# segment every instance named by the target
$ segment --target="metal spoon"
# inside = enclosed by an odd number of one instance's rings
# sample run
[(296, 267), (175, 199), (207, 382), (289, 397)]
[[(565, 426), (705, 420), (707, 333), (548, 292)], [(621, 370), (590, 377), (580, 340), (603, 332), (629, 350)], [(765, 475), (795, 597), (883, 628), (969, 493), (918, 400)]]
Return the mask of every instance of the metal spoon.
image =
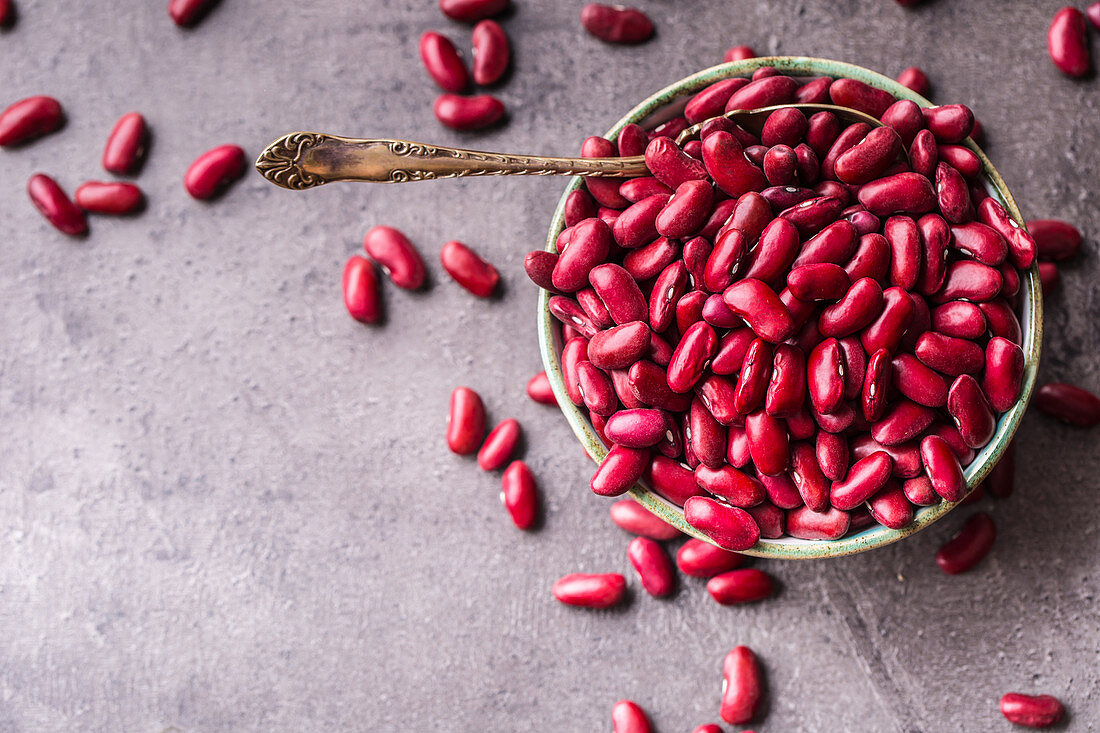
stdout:
[[(294, 190), (303, 190), (336, 181), (363, 181), (389, 183), (485, 175), (572, 175), (625, 178), (648, 174), (644, 156), (617, 158), (570, 158), (506, 154), (438, 146), (395, 139), (356, 139), (311, 132), (294, 132), (277, 139), (262, 152), (255, 164), (258, 171), (275, 185)], [(749, 110), (730, 110), (723, 115), (758, 135), (769, 113), (779, 109), (794, 108), (808, 112), (829, 111), (848, 122), (865, 122), (873, 126), (883, 126), (879, 120), (853, 109), (827, 104), (785, 104)], [(698, 135), (705, 122), (686, 128), (675, 140), (681, 146)]]

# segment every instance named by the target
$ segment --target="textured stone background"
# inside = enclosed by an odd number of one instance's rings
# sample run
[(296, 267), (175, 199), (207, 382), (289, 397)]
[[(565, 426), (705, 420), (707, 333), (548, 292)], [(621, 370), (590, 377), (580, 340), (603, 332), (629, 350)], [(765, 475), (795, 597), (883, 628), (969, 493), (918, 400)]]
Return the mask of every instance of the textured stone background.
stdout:
[[(508, 150), (567, 154), (641, 97), (720, 58), (729, 45), (849, 60), (893, 75), (911, 63), (928, 70), (938, 100), (971, 102), (989, 132), (989, 150), (1028, 215), (1063, 217), (1090, 233), (1087, 254), (1064, 271), (1065, 290), (1050, 301), (1042, 379), (1063, 378), (1100, 390), (1095, 250), (1100, 82), (1062, 79), (1045, 56), (1045, 27), (1061, 0), (934, 0), (907, 12), (888, 0), (692, 2), (637, 0), (659, 25), (659, 37), (639, 48), (609, 48), (580, 32), (577, 1), (522, 1), (504, 24), (515, 46), (515, 74), (498, 91), (512, 113), (509, 125), (477, 138), (441, 130), (430, 110), (436, 91), (418, 64), (417, 37), (434, 27), (467, 44), (468, 30), (441, 17), (434, 2), (227, 0), (193, 32), (176, 29), (159, 3), (19, 1), (19, 24), (0, 34), (1, 105), (37, 92), (57, 95), (70, 115), (65, 131), (18, 151), (0, 151), (0, 684), (0, 730), (222, 731), (255, 730), (601, 730), (616, 699), (635, 698), (667, 733), (717, 719), (721, 659), (734, 644), (751, 644), (765, 662), (772, 703), (760, 730), (1007, 731), (996, 701), (1007, 690), (1056, 693), (1071, 709), (1070, 730), (1094, 730), (1100, 715), (1098, 436), (1030, 415), (1023, 428), (1017, 494), (993, 505), (1000, 536), (991, 556), (971, 574), (948, 578), (933, 563), (933, 552), (960, 524), (968, 508), (900, 545), (835, 562), (766, 564), (784, 585), (777, 599), (751, 607), (719, 608), (694, 580), (665, 602), (637, 593), (623, 609), (599, 614), (561, 607), (548, 594), (551, 581), (569, 571), (628, 571), (626, 540), (586, 486), (591, 467), (557, 411), (528, 402), (522, 386), (540, 366), (534, 329), (536, 293), (521, 273), (524, 252), (540, 245), (562, 181), (493, 179), (400, 186), (337, 185), (304, 194), (279, 190), (252, 174), (214, 204), (187, 198), (179, 179), (196, 154), (220, 142), (240, 142), (252, 156), (274, 136), (297, 129), (400, 136)], [(117, 117), (133, 108), (146, 114), (156, 134), (141, 182), (151, 204), (137, 219), (94, 218), (90, 238), (77, 242), (55, 232), (35, 213), (22, 188), (33, 171), (50, 172), (68, 189), (98, 176), (102, 142)], [(527, 430), (526, 457), (539, 479), (548, 515), (540, 532), (518, 533), (496, 500), (499, 479), (446, 452), (442, 437), (448, 394), (459, 383), (479, 389), (494, 420), (515, 415)], [(424, 294), (385, 289), (389, 320), (383, 328), (365, 328), (347, 318), (340, 299), (340, 267), (368, 227), (383, 222), (404, 229), (427, 256), (433, 284)], [(449, 237), (466, 241), (498, 265), (506, 285), (498, 301), (477, 301), (445, 277), (435, 253)]]

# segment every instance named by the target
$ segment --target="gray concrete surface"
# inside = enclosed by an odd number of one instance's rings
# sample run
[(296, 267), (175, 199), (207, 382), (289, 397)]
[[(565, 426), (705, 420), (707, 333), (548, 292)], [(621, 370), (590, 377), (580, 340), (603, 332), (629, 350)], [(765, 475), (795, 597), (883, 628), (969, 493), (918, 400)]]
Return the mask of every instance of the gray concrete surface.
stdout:
[[(227, 0), (195, 31), (174, 28), (160, 3), (18, 1), (19, 23), (0, 34), (1, 104), (38, 92), (59, 96), (70, 118), (63, 133), (0, 155), (0, 731), (486, 730), (608, 730), (610, 705), (624, 696), (643, 704), (662, 733), (717, 720), (721, 658), (736, 643), (753, 646), (765, 663), (771, 704), (757, 731), (1008, 731), (996, 704), (1004, 691), (1050, 692), (1067, 702), (1073, 731), (1095, 730), (1100, 713), (1098, 437), (1031, 414), (1023, 427), (1017, 494), (982, 506), (995, 514), (1000, 536), (992, 555), (968, 576), (946, 577), (932, 558), (968, 510), (901, 544), (843, 561), (765, 564), (784, 586), (777, 599), (751, 607), (719, 608), (694, 580), (665, 602), (638, 593), (618, 612), (580, 612), (554, 603), (549, 584), (567, 571), (629, 571), (622, 534), (586, 486), (591, 467), (557, 411), (528, 402), (522, 386), (540, 366), (534, 329), (535, 290), (522, 277), (522, 255), (540, 245), (562, 181), (495, 179), (385, 187), (343, 184), (307, 193), (283, 192), (253, 174), (213, 204), (190, 201), (179, 180), (197, 153), (220, 142), (240, 142), (252, 155), (277, 135), (296, 129), (399, 136), (517, 151), (570, 152), (646, 94), (720, 58), (729, 45), (850, 60), (892, 74), (913, 63), (931, 74), (937, 100), (971, 102), (989, 133), (989, 150), (1029, 216), (1068, 218), (1089, 233), (1087, 253), (1064, 271), (1065, 290), (1050, 301), (1042, 378), (1071, 380), (1100, 391), (1096, 275), (1099, 81), (1064, 80), (1046, 58), (1045, 33), (1055, 0), (935, 0), (907, 12), (888, 0), (697, 2), (637, 0), (659, 25), (659, 37), (639, 48), (610, 48), (582, 34), (576, 17), (581, 2), (519, 0), (504, 24), (515, 47), (515, 74), (498, 91), (512, 113), (509, 125), (479, 137), (441, 130), (430, 110), (436, 92), (418, 64), (417, 37), (433, 27), (466, 44), (468, 29), (441, 17), (435, 3)], [(95, 218), (86, 241), (53, 232), (26, 200), (24, 182), (35, 170), (53, 173), (67, 189), (97, 177), (103, 140), (117, 117), (134, 108), (146, 114), (156, 134), (141, 178), (150, 207), (137, 219)], [(494, 420), (515, 415), (527, 430), (526, 458), (539, 478), (548, 516), (540, 532), (519, 533), (496, 501), (499, 479), (446, 452), (442, 438), (448, 394), (459, 383), (481, 391)], [(370, 225), (404, 228), (429, 259), (432, 287), (417, 295), (386, 288), (386, 327), (365, 328), (347, 318), (340, 299), (340, 267)], [(451, 237), (467, 242), (497, 264), (507, 285), (499, 301), (477, 301), (446, 278), (435, 253)]]

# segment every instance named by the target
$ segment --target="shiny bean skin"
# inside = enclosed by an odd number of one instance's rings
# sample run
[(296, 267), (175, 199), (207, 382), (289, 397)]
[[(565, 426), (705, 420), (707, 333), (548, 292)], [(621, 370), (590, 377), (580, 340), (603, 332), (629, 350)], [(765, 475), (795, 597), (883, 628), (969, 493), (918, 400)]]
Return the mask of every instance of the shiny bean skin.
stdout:
[(748, 278), (733, 283), (723, 293), (723, 299), (732, 311), (744, 319), (757, 335), (769, 342), (776, 343), (783, 341), (793, 333), (795, 325), (790, 312), (773, 290), (766, 284), (759, 280)]
[(994, 337), (989, 340), (986, 349), (985, 367), (983, 371), (982, 388), (993, 410), (998, 413), (1006, 412), (1014, 405), (1020, 394), (1024, 369), (1024, 356), (1021, 348), (1009, 340), (998, 337)]
[[(630, 203), (618, 192), (623, 180), (615, 178), (604, 178), (590, 177), (585, 179), (585, 186), (588, 191), (601, 206), (613, 209), (623, 209)], [(597, 136), (592, 136), (585, 139), (581, 147), (581, 156), (587, 158), (597, 158), (614, 157), (618, 151), (614, 143), (604, 138)]]
[(1008, 246), (1006, 240), (993, 228), (977, 221), (951, 227), (952, 241), (952, 246), (980, 263), (991, 266), (998, 266), (1006, 259), (1008, 252)]
[(688, 410), (691, 404), (691, 395), (677, 394), (668, 387), (665, 370), (653, 362), (641, 360), (631, 365), (627, 373), (628, 383), (633, 395), (643, 404), (676, 413), (682, 413)]
[(1007, 693), (1000, 699), (999, 706), (1002, 715), (1013, 724), (1031, 728), (1044, 728), (1054, 725), (1063, 719), (1065, 711), (1063, 704), (1056, 698), (1050, 695), (1030, 695), (1022, 693)]
[(689, 123), (695, 124), (720, 115), (725, 111), (726, 104), (734, 92), (750, 83), (748, 79), (742, 78), (729, 78), (714, 83), (695, 94), (684, 109), (684, 115)]
[(603, 303), (614, 323), (620, 325), (633, 321), (645, 321), (649, 315), (649, 307), (636, 282), (625, 269), (616, 264), (609, 263), (595, 266), (589, 273), (589, 280), (595, 292)]
[(915, 513), (914, 507), (907, 498), (900, 483), (895, 479), (890, 479), (885, 487), (867, 501), (867, 505), (871, 515), (879, 524), (891, 529), (901, 529), (909, 525), (913, 520)]
[(665, 438), (668, 430), (668, 420), (665, 413), (659, 410), (642, 408), (620, 410), (609, 417), (603, 431), (613, 443), (630, 448), (647, 448), (656, 445)]
[(726, 443), (727, 435), (726, 428), (717, 421), (698, 397), (691, 401), (689, 410), (687, 427), (685, 430), (686, 440), (702, 465), (716, 469), (721, 467), (726, 456)]
[(229, 184), (242, 176), (245, 171), (245, 154), (243, 149), (235, 145), (223, 145), (205, 152), (196, 159), (187, 170), (184, 179), (184, 187), (192, 197), (201, 200), (213, 198), (224, 190)]
[[(802, 500), (808, 508), (816, 512), (823, 512), (828, 509), (830, 500), (830, 481), (825, 475), (818, 460), (814, 446), (806, 442), (799, 442), (794, 444), (791, 450), (791, 459), (790, 476)], [(847, 454), (845, 450), (844, 462), (847, 462)]]
[(140, 166), (145, 150), (148, 134), (146, 121), (140, 113), (132, 112), (122, 116), (116, 123), (109, 136), (102, 157), (102, 165), (107, 171), (121, 175), (132, 173)]
[(975, 120), (972, 111), (966, 106), (959, 104), (922, 108), (926, 128), (931, 131), (939, 143), (959, 143), (970, 134)]
[(893, 371), (891, 363), (890, 353), (887, 349), (883, 348), (874, 352), (869, 358), (861, 391), (861, 402), (863, 418), (872, 423), (880, 420), (886, 408), (893, 379)]
[(670, 198), (669, 194), (655, 194), (633, 204), (624, 210), (616, 220), (612, 229), (615, 242), (619, 245), (626, 248), (636, 248), (647, 244), (657, 238), (659, 234), (656, 227), (656, 219)]
[(939, 207), (945, 219), (954, 224), (961, 224), (969, 220), (972, 216), (972, 206), (968, 186), (961, 173), (947, 163), (940, 161), (937, 166), (935, 176), (935, 185)]
[(848, 275), (841, 266), (830, 263), (814, 263), (800, 266), (791, 270), (787, 277), (787, 284), (794, 296), (802, 301), (825, 300), (835, 301), (843, 296), (851, 285)]
[(932, 210), (937, 204), (937, 196), (932, 184), (925, 176), (911, 172), (903, 172), (884, 178), (880, 178), (863, 185), (858, 194), (858, 200), (869, 212), (881, 217), (896, 214), (923, 214)]
[(709, 362), (716, 352), (718, 341), (717, 335), (713, 328), (704, 321), (699, 321), (687, 329), (673, 353), (668, 369), (667, 381), (669, 386), (675, 393), (689, 393), (701, 377)]
[(457, 47), (445, 36), (435, 31), (427, 31), (420, 37), (419, 52), (423, 65), (435, 83), (446, 92), (461, 93), (469, 84), (469, 73)]
[(962, 260), (952, 263), (948, 266), (943, 287), (937, 294), (931, 296), (933, 302), (940, 303), (956, 300), (967, 300), (973, 302), (984, 302), (994, 299), (1001, 291), (1003, 281), (999, 271), (994, 268), (975, 261)]
[(866, 371), (868, 364), (868, 356), (858, 338), (850, 336), (838, 340), (841, 348), (844, 370), (845, 388), (843, 397), (847, 400), (854, 400), (858, 399), (862, 391)]
[(844, 205), (844, 201), (833, 196), (821, 196), (816, 198), (809, 199), (780, 212), (778, 216), (787, 219), (794, 223), (800, 234), (805, 237), (815, 234), (836, 220)]
[(740, 374), (734, 395), (733, 408), (738, 414), (745, 415), (757, 409), (766, 397), (766, 393), (771, 379), (771, 372), (774, 355), (771, 345), (757, 337), (748, 347), (740, 370)]
[(473, 30), (471, 40), (473, 51), (473, 76), (475, 83), (481, 86), (491, 85), (500, 80), (507, 70), (510, 60), (510, 47), (508, 39), (502, 27), (495, 21), (486, 19), (479, 22)]
[(613, 706), (611, 716), (613, 729), (611, 733), (652, 733), (652, 727), (648, 718), (643, 710), (635, 702), (628, 700), (620, 700)]
[(567, 393), (573, 403), (578, 406), (583, 405), (583, 396), (579, 389), (576, 368), (580, 362), (587, 360), (587, 351), (588, 341), (584, 338), (570, 338), (563, 347), (561, 357), (563, 380)]
[(909, 147), (909, 161), (913, 171), (929, 179), (933, 178), (938, 164), (938, 149), (935, 137), (928, 129), (922, 129), (915, 136)]
[(574, 328), (587, 339), (595, 335), (599, 330), (587, 314), (575, 300), (560, 296), (554, 296), (549, 299), (548, 308), (552, 315), (568, 327)]
[(746, 724), (756, 717), (764, 691), (761, 668), (755, 653), (746, 646), (738, 646), (727, 655), (723, 662), (723, 679), (720, 715), (725, 722), (732, 725)]
[(660, 235), (671, 238), (684, 238), (698, 230), (706, 220), (713, 201), (713, 189), (708, 181), (691, 180), (680, 184), (671, 198), (667, 201), (655, 220), (656, 229)]
[(932, 434), (937, 435), (945, 440), (955, 453), (962, 465), (967, 465), (972, 461), (976, 453), (976, 451), (966, 443), (961, 434), (954, 426), (946, 423), (937, 421), (928, 429), (927, 434)]
[(1010, 218), (1002, 205), (991, 197), (983, 200), (977, 205), (977, 217), (979, 221), (997, 230), (1008, 243), (1009, 256), (1012, 262), (1018, 269), (1025, 270), (1030, 268), (1036, 257), (1037, 251), (1037, 244), (1032, 234), (1018, 225), (1015, 221)]
[(716, 375), (710, 375), (701, 380), (695, 389), (697, 395), (719, 423), (728, 426), (741, 421), (745, 417), (734, 409), (735, 382), (729, 378)]
[(801, 507), (787, 512), (787, 534), (795, 538), (809, 540), (834, 540), (843, 537), (848, 531), (851, 519), (849, 513), (832, 507), (823, 512), (814, 512), (808, 507)]
[(900, 73), (896, 79), (899, 83), (921, 96), (928, 97), (931, 90), (931, 86), (927, 76), (924, 71), (917, 67), (908, 67)]
[(948, 388), (947, 382), (934, 370), (926, 366), (915, 357), (909, 354), (899, 354), (893, 358), (893, 374), (892, 383), (902, 394), (917, 403), (931, 407), (940, 407), (946, 404)]
[(856, 508), (884, 487), (892, 474), (893, 462), (888, 454), (880, 451), (861, 459), (851, 466), (843, 480), (834, 482), (830, 490), (830, 502), (835, 509), (846, 511)]
[(883, 291), (883, 308), (877, 318), (863, 329), (860, 338), (866, 352), (873, 353), (880, 349), (895, 350), (914, 319), (914, 303), (906, 291), (899, 287), (891, 287)]
[(132, 183), (90, 181), (81, 185), (74, 193), (73, 199), (76, 206), (88, 212), (106, 214), (121, 215), (133, 213), (142, 208), (145, 200), (141, 189)]
[(930, 408), (915, 403), (907, 399), (900, 399), (895, 401), (883, 417), (872, 425), (871, 432), (873, 439), (885, 446), (894, 446), (913, 439), (926, 429), (932, 422), (935, 417), (935, 412)]
[(980, 562), (991, 550), (996, 536), (996, 528), (991, 517), (987, 513), (979, 512), (972, 515), (954, 537), (941, 547), (936, 556), (936, 562), (943, 572), (953, 575), (968, 571)]
[(700, 496), (691, 496), (684, 504), (685, 519), (691, 526), (711, 539), (721, 548), (732, 551), (739, 551), (749, 549), (759, 540), (759, 528), (751, 516), (743, 509), (729, 506), (712, 499)]
[(1086, 17), (1080, 10), (1071, 6), (1067, 6), (1058, 11), (1054, 16), (1049, 27), (1047, 37), (1048, 52), (1053, 63), (1063, 74), (1072, 77), (1083, 77), (1088, 75), (1092, 67), (1091, 56), (1086, 35)]
[(956, 378), (948, 393), (947, 409), (967, 445), (977, 450), (987, 444), (992, 437), (996, 426), (996, 418), (978, 382), (967, 373)]
[(784, 275), (798, 254), (799, 246), (799, 234), (795, 225), (785, 218), (776, 218), (767, 224), (759, 236), (759, 243), (750, 256), (752, 261), (745, 273), (745, 278), (759, 279), (773, 287), (782, 282), (779, 278)]
[(439, 7), (442, 13), (451, 19), (462, 22), (475, 22), (504, 12), (509, 6), (509, 0), (439, 0)]
[(591, 479), (590, 489), (599, 496), (618, 496), (631, 489), (648, 469), (650, 462), (650, 451), (646, 448), (631, 448), (620, 445), (613, 445)]
[(654, 34), (654, 25), (646, 14), (635, 8), (618, 5), (609, 5), (592, 3), (584, 6), (581, 11), (580, 17), (583, 27), (593, 36), (607, 43), (620, 44), (637, 44), (647, 40)]
[(858, 80), (843, 78), (834, 81), (830, 87), (830, 96), (834, 104), (858, 110), (879, 119), (895, 100), (893, 96), (888, 92), (878, 89)]
[(921, 471), (921, 461), (918, 441), (914, 440), (894, 445), (884, 445), (877, 442), (869, 435), (865, 433), (853, 438), (849, 447), (850, 460), (857, 461), (879, 451), (887, 453), (893, 461), (893, 475), (898, 478), (906, 479), (917, 476)]
[(623, 258), (623, 268), (638, 282), (652, 279), (662, 272), (666, 267), (675, 261), (679, 253), (677, 245), (671, 242), (667, 238), (661, 237), (643, 247), (629, 251)]
[(962, 374), (973, 374), (981, 370), (985, 361), (984, 352), (980, 346), (972, 341), (947, 336), (933, 332), (927, 332), (918, 337), (914, 353), (923, 363), (942, 373), (953, 377)]
[(527, 383), (526, 388), (526, 392), (530, 399), (541, 404), (555, 406), (558, 404), (551, 387), (545, 370), (533, 376)]
[(715, 374), (724, 375), (738, 374), (742, 370), (749, 348), (756, 339), (755, 335), (748, 327), (735, 328), (722, 337), (719, 341), (718, 346), (710, 367)]
[(479, 450), (485, 436), (486, 422), (485, 408), (480, 397), (475, 391), (466, 387), (458, 387), (452, 393), (448, 417), (446, 438), (449, 449), (454, 453), (460, 455), (470, 455)]
[(763, 410), (757, 410), (745, 418), (745, 428), (753, 461), (759, 472), (769, 475), (776, 475), (786, 470), (789, 464), (789, 441), (785, 423), (780, 419), (769, 415)]
[(918, 105), (910, 100), (902, 99), (892, 104), (883, 115), (881, 119), (883, 124), (893, 129), (900, 138), (902, 144), (906, 150), (913, 141), (916, 135), (924, 126), (923, 116)]
[(383, 313), (378, 278), (372, 262), (358, 255), (353, 255), (346, 263), (342, 279), (344, 302), (349, 315), (356, 320), (365, 323), (376, 323), (382, 320)]
[(768, 115), (761, 132), (761, 143), (769, 147), (784, 145), (793, 148), (802, 140), (808, 128), (808, 121), (803, 112), (796, 108), (784, 108), (773, 112)]
[(691, 289), (703, 289), (703, 285), (706, 263), (713, 249), (711, 243), (702, 237), (695, 237), (683, 244), (682, 259), (688, 273), (688, 283)]
[(732, 284), (742, 266), (742, 261), (748, 249), (748, 243), (743, 233), (737, 229), (730, 229), (717, 240), (707, 260), (704, 270), (704, 284), (707, 290), (712, 293), (718, 293), (723, 291)]
[(820, 342), (813, 350), (808, 358), (806, 371), (809, 395), (815, 410), (820, 413), (829, 414), (837, 410), (844, 399), (845, 375), (842, 351), (839, 342), (834, 338), (829, 338)]
[(747, 192), (761, 190), (767, 186), (767, 180), (762, 170), (753, 164), (745, 157), (742, 145), (731, 133), (719, 130), (703, 140), (703, 163), (706, 172), (720, 189), (730, 196), (736, 198)]
[(676, 326), (678, 332), (683, 333), (693, 324), (704, 319), (702, 313), (703, 307), (709, 297), (705, 291), (696, 290), (683, 295), (676, 304)]
[(892, 127), (875, 127), (858, 143), (837, 157), (834, 164), (834, 171), (837, 179), (846, 184), (864, 184), (876, 178), (887, 169), (903, 149), (902, 139)]
[(747, 85), (736, 91), (729, 99), (725, 108), (726, 112), (737, 109), (747, 110), (776, 105), (789, 103), (793, 101), (798, 85), (794, 79), (783, 75), (775, 75), (767, 77), (755, 79)]
[(502, 489), (500, 497), (517, 529), (525, 530), (531, 528), (535, 524), (538, 514), (538, 497), (537, 484), (531, 471), (523, 461), (517, 460), (511, 463), (502, 475)]
[(744, 562), (744, 556), (723, 549), (701, 540), (690, 538), (680, 549), (677, 554), (677, 565), (683, 573), (692, 577), (708, 579), (722, 573), (726, 573), (739, 567)]
[(652, 176), (647, 176), (625, 180), (619, 187), (619, 194), (632, 203), (636, 203), (652, 195), (663, 194), (671, 196), (673, 189), (667, 186)]
[(620, 574), (611, 573), (605, 574), (587, 574), (575, 573), (561, 577), (552, 585), (552, 595), (563, 604), (587, 608), (606, 609), (618, 604), (622, 599), (626, 589), (626, 579)]
[(1058, 220), (1045, 219), (1027, 221), (1027, 227), (1036, 244), (1038, 259), (1052, 261), (1062, 261), (1074, 258), (1080, 251), (1083, 239), (1081, 232), (1071, 224)]
[[(777, 145), (767, 150), (763, 159), (762, 166), (767, 180), (774, 186), (792, 186), (798, 181), (798, 157), (792, 148), (786, 145)], [(787, 205), (793, 205), (796, 201)]]
[(922, 464), (934, 491), (946, 501), (953, 502), (961, 500), (966, 494), (967, 487), (962, 468), (957, 457), (948, 444), (938, 435), (929, 435), (921, 440), (920, 449)]
[(903, 486), (903, 492), (908, 501), (918, 506), (932, 506), (940, 503), (941, 497), (934, 491), (930, 479), (926, 476), (922, 475), (904, 481)]
[(1018, 345), (1022, 345), (1022, 333), (1019, 322), (1011, 307), (1003, 300), (999, 299), (994, 301), (977, 304), (987, 321), (991, 335), (1005, 338)]
[[(441, 248), (440, 258), (443, 268), (456, 282), (473, 295), (483, 298), (487, 298), (493, 295), (499, 282), (499, 274), (496, 269), (466, 245), (457, 241), (449, 241)], [(571, 246), (568, 251), (573, 251)]]
[(802, 351), (798, 347), (780, 343), (774, 351), (770, 380), (765, 397), (765, 407), (768, 414), (778, 417), (786, 417), (799, 411), (803, 404), (805, 396), (806, 374), (806, 361)]
[(616, 142), (619, 156), (624, 157), (643, 155), (646, 147), (649, 141), (648, 135), (643, 127), (635, 123), (631, 123), (624, 126), (620, 131)]
[(886, 239), (877, 232), (880, 226), (878, 218), (866, 211), (860, 211), (856, 215), (864, 215), (873, 219), (873, 231), (861, 235), (855, 253), (844, 267), (846, 273), (852, 283), (864, 278), (871, 278), (881, 286), (886, 285), (892, 257), (890, 246)]
[(819, 431), (816, 438), (815, 454), (822, 471), (827, 478), (833, 481), (842, 479), (847, 471), (849, 458), (849, 447), (847, 441), (844, 437), (825, 431)]
[(636, 321), (601, 331), (593, 336), (588, 345), (589, 362), (602, 369), (626, 369), (645, 355), (650, 345), (650, 329), (643, 321)]
[[(775, 476), (770, 476), (763, 474), (759, 476), (759, 481), (763, 484), (767, 502), (781, 509), (791, 509), (802, 505), (803, 501), (794, 482), (786, 472)], [(764, 536), (762, 528), (762, 536)]]
[(492, 95), (463, 96), (450, 93), (445, 93), (436, 98), (433, 109), (436, 119), (445, 126), (458, 131), (480, 130), (494, 125), (504, 116), (505, 110), (503, 103)]
[(180, 27), (189, 27), (196, 24), (216, 5), (218, 0), (170, 0), (168, 7), (168, 12), (173, 21)]
[(742, 508), (748, 508), (759, 504), (765, 500), (765, 489), (759, 480), (731, 466), (722, 466), (714, 468), (701, 464), (695, 470), (695, 477), (698, 484), (709, 493), (721, 498), (730, 505)]
[(948, 164), (966, 178), (971, 179), (977, 178), (981, 171), (982, 163), (975, 153), (961, 145), (937, 145), (937, 155), (939, 160)]
[(828, 337), (843, 337), (857, 332), (873, 322), (882, 313), (884, 302), (882, 288), (872, 278), (863, 278), (853, 283), (843, 298), (835, 304), (826, 308), (822, 313), (818, 323), (822, 335)]
[(620, 528), (629, 533), (659, 541), (671, 540), (681, 536), (680, 531), (657, 516), (632, 499), (625, 499), (614, 502), (611, 506), (609, 512), (612, 521)]
[(696, 160), (685, 154), (672, 139), (665, 137), (655, 137), (647, 146), (645, 153), (646, 165), (654, 177), (674, 191), (683, 183), (690, 180), (706, 180), (708, 171), (703, 162)]
[(716, 293), (707, 297), (703, 304), (702, 313), (703, 320), (718, 328), (740, 328), (745, 322), (738, 316), (725, 304), (720, 294)]
[(826, 263), (837, 264), (847, 262), (856, 250), (859, 242), (859, 237), (854, 227), (847, 220), (839, 220), (827, 226), (803, 244), (799, 254), (792, 264), (792, 268), (796, 269), (805, 265)]
[(0, 113), (0, 147), (4, 147), (18, 145), (58, 130), (64, 123), (64, 114), (60, 103), (52, 97), (40, 95), (25, 98), (10, 105)]
[(921, 259), (922, 251), (920, 233), (917, 223), (909, 216), (892, 216), (885, 221), (883, 233), (891, 248), (890, 284), (912, 291), (921, 273)]
[(755, 568), (745, 568), (732, 570), (713, 577), (707, 583), (707, 591), (715, 601), (722, 605), (731, 605), (762, 600), (770, 597), (773, 593), (773, 578), (766, 573)]
[(384, 226), (377, 226), (370, 229), (364, 237), (364, 249), (369, 256), (379, 264), (382, 269), (398, 287), (410, 290), (417, 290), (423, 285), (426, 278), (426, 267), (416, 248), (402, 232), (392, 227)]
[(606, 260), (612, 244), (612, 236), (610, 227), (600, 219), (592, 218), (578, 223), (573, 229), (569, 247), (560, 255), (554, 269), (552, 281), (555, 288), (562, 292), (575, 292), (586, 286), (589, 281), (589, 271)]
[(1100, 424), (1100, 397), (1085, 389), (1066, 383), (1053, 382), (1042, 385), (1036, 392), (1035, 405), (1039, 410), (1070, 425), (1083, 428), (1088, 428)]
[(582, 361), (576, 366), (577, 383), (585, 405), (591, 412), (606, 417), (616, 412), (619, 402), (612, 380), (602, 371), (587, 361)]
[(644, 589), (653, 597), (665, 597), (671, 594), (675, 587), (675, 576), (672, 562), (663, 547), (656, 541), (647, 537), (636, 537), (629, 543), (627, 551), (628, 558), (638, 575)]
[(833, 80), (828, 77), (820, 77), (804, 84), (796, 91), (796, 102), (801, 103), (810, 103), (821, 104), (829, 102), (829, 90)]
[(675, 261), (668, 265), (657, 278), (651, 294), (648, 312), (649, 321), (654, 331), (660, 333), (665, 331), (672, 323), (675, 317), (675, 309), (676, 305), (688, 287), (688, 273), (683, 261)]

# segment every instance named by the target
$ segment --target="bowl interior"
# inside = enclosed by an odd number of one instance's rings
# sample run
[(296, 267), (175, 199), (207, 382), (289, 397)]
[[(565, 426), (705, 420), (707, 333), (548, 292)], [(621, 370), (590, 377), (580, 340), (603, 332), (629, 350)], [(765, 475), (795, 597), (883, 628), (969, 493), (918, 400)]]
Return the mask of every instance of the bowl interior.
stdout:
[[(881, 74), (848, 63), (805, 57), (765, 57), (713, 66), (668, 86), (641, 102), (609, 130), (605, 137), (614, 140), (623, 126), (635, 122), (649, 129), (680, 114), (692, 94), (721, 79), (749, 75), (759, 67), (772, 66), (791, 76), (817, 77), (822, 76), (853, 78), (887, 91), (899, 99), (909, 99), (924, 107), (932, 106), (929, 101)], [(969, 492), (982, 482), (1002, 456), (1019, 425), (1034, 388), (1042, 338), (1042, 299), (1037, 267), (1033, 267), (1022, 279), (1019, 310), (1025, 366), (1021, 397), (1011, 409), (1000, 417), (993, 438), (964, 470)], [(958, 503), (942, 502), (935, 506), (919, 508), (911, 525), (896, 531), (878, 524), (834, 541), (814, 541), (791, 538), (763, 539), (743, 554), (780, 559), (803, 559), (844, 556), (883, 546), (920, 531), (951, 511)], [(560, 330), (548, 307), (550, 293), (540, 290), (538, 316), (540, 351), (554, 394), (573, 431), (594, 461), (601, 462), (608, 449), (602, 444), (584, 413), (572, 403), (566, 392), (560, 366)], [(688, 535), (710, 541), (685, 521), (682, 509), (638, 483), (629, 494), (642, 505)], [(991, 196), (1002, 203), (1013, 220), (1024, 227), (1024, 219), (998, 172), (977, 145), (969, 138), (963, 143), (978, 155), (983, 165), (983, 182)], [(556, 238), (564, 228), (564, 205), (567, 195), (582, 186), (583, 178), (572, 178), (561, 198), (551, 223), (545, 249), (556, 252)]]

